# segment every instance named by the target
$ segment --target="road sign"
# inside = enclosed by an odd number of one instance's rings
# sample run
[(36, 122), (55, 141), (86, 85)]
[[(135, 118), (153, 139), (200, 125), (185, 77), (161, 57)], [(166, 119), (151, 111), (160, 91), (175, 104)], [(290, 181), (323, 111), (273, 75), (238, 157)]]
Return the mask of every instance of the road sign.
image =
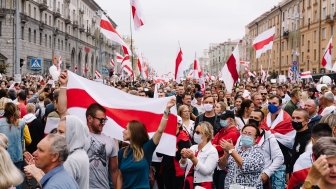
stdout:
[(30, 64), (31, 62), (30, 66), (32, 70), (40, 70), (42, 67), (42, 59), (38, 58), (32, 58)]
[(109, 74), (109, 71), (106, 67), (102, 67), (102, 74)]

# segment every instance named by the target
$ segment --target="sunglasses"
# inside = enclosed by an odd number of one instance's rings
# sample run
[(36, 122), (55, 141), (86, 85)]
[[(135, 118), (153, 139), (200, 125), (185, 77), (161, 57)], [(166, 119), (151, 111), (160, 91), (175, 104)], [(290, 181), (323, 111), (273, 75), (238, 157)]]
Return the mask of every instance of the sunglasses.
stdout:
[(100, 124), (104, 125), (108, 119), (106, 118), (98, 118), (94, 116), (92, 116), (93, 118), (99, 120)]

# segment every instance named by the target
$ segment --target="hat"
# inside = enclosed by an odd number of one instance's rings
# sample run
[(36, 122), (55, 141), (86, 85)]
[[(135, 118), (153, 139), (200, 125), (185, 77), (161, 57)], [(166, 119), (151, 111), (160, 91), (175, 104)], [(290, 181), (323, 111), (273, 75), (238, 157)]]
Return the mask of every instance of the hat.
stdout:
[(30, 114), (25, 114), (27, 115), (23, 116), (23, 119), (25, 123), (29, 123), (33, 121), (35, 118), (36, 120), (36, 116), (32, 113), (28, 113)]
[(226, 112), (222, 114), (220, 118), (220, 119), (225, 120), (228, 118), (233, 118), (234, 119), (235, 118), (234, 113), (233, 111), (224, 111)]
[(195, 98), (199, 98), (204, 96), (203, 95), (202, 92), (198, 91), (195, 93)]

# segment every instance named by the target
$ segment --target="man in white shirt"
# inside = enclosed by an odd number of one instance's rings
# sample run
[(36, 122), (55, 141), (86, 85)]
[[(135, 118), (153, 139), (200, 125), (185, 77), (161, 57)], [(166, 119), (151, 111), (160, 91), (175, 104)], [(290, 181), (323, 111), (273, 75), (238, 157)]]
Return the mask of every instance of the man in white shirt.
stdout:
[(323, 96), (323, 101), (322, 99), (324, 106), (325, 104), (325, 107), (321, 113), (321, 115), (322, 117), (328, 114), (332, 113), (336, 113), (336, 107), (334, 103), (334, 94), (330, 91), (326, 92)]

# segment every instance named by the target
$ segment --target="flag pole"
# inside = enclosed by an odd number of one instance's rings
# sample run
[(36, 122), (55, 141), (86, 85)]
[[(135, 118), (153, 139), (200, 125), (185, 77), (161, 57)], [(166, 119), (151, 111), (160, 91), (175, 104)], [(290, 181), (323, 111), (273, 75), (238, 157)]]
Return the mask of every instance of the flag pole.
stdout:
[(134, 60), (133, 56), (134, 56), (133, 49), (133, 42), (132, 27), (132, 6), (130, 9), (130, 29), (131, 41), (131, 45), (130, 43), (131, 47), (131, 52), (129, 53), (133, 54), (130, 56), (132, 65), (132, 70), (133, 74), (132, 79), (133, 80), (132, 84), (133, 86), (134, 80), (135, 75), (134, 77), (135, 74), (134, 73), (133, 67), (134, 69)]

